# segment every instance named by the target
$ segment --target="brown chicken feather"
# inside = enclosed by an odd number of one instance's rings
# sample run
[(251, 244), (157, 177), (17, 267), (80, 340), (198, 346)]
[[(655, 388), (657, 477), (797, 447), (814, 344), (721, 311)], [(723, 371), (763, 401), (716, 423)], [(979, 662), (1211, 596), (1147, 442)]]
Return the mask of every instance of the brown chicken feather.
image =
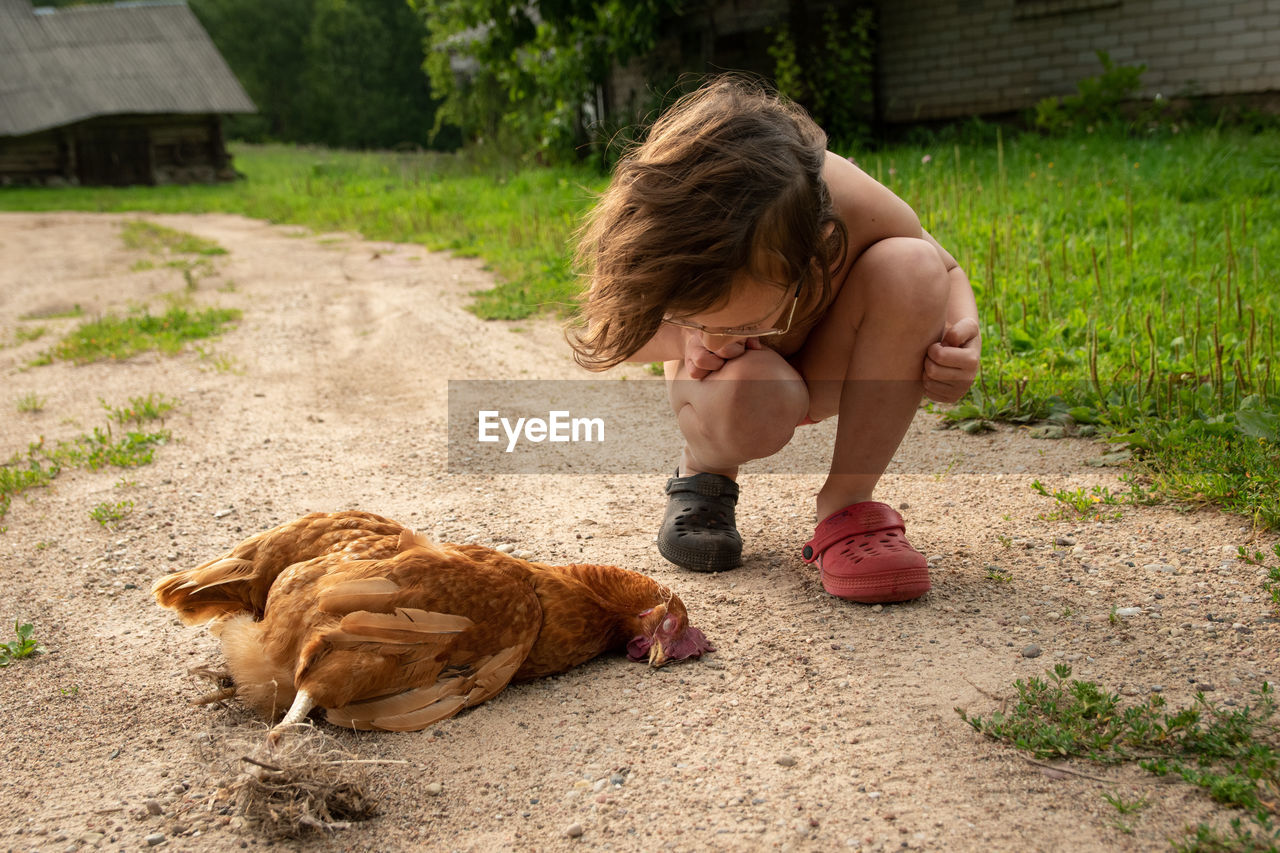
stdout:
[(607, 651), (626, 647), (630, 657), (659, 666), (668, 660), (695, 657), (712, 649), (701, 632), (689, 625), (683, 602), (666, 588), (644, 575), (612, 566), (574, 565), (560, 567), (524, 561), (482, 546), (435, 544), (390, 519), (360, 512), (309, 515), (246, 540), (220, 559), (159, 579), (152, 590), (161, 605), (175, 610), (186, 625), (214, 621), (238, 696), (272, 720), (288, 707), (282, 726), (299, 721), (314, 706), (326, 708), (330, 722), (359, 729), (417, 730), (491, 698), (510, 682), (562, 672)]

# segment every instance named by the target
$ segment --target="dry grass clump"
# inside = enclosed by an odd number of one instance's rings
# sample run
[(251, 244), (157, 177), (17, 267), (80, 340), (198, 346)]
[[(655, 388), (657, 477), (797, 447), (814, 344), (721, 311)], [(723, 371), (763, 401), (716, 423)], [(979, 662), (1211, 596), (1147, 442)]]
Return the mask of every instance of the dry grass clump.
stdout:
[(270, 840), (290, 840), (331, 833), (377, 815), (377, 809), (370, 796), (367, 765), (337, 744), (332, 738), (309, 726), (289, 729), (277, 745), (268, 748), (264, 731), (256, 738), (236, 738), (208, 744), (219, 753), (225, 776), (215, 784), (214, 800), (230, 806), (232, 813), (244, 819), (244, 828)]

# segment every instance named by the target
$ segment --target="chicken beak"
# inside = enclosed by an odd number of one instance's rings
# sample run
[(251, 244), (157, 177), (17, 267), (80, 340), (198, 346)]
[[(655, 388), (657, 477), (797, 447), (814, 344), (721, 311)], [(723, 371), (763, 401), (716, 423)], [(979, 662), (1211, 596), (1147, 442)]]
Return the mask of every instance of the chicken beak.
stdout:
[(665, 654), (661, 643), (655, 639), (650, 649), (648, 661), (650, 666), (657, 669), (669, 661)]

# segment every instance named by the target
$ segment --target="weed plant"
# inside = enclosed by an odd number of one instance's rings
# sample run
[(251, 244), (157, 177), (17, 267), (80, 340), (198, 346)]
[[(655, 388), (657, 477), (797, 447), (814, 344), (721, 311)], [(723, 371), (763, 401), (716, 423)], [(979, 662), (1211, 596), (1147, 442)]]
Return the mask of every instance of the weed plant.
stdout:
[(35, 392), (27, 392), (19, 397), (16, 402), (16, 407), (19, 412), (35, 414), (43, 410), (45, 400)]
[(1280, 614), (1280, 542), (1272, 545), (1272, 553), (1274, 557), (1274, 563), (1268, 565), (1268, 559), (1264, 552), (1259, 550), (1249, 551), (1241, 545), (1238, 549), (1238, 559), (1246, 564), (1260, 567), (1265, 572), (1264, 589), (1268, 595), (1275, 610)]
[(115, 529), (116, 524), (133, 512), (134, 504), (132, 500), (124, 500), (113, 503), (104, 501), (93, 507), (89, 512), (89, 517), (103, 527), (109, 529)]
[[(1106, 765), (1134, 761), (1156, 776), (1176, 776), (1204, 790), (1214, 800), (1243, 811), (1252, 827), (1235, 822), (1237, 836), (1259, 846), (1188, 847), (1182, 849), (1274, 850), (1280, 838), (1280, 729), (1273, 689), (1265, 682), (1252, 703), (1236, 708), (1217, 708), (1199, 692), (1192, 706), (1171, 710), (1158, 694), (1137, 705), (1122, 707), (1119, 696), (1105, 691), (1096, 683), (1070, 679), (1071, 667), (1059, 663), (1043, 678), (1016, 681), (1017, 698), (1010, 709), (985, 717), (968, 715), (963, 709), (956, 709), (963, 720), (984, 736), (1010, 744), (1041, 759), (1083, 758)], [(1226, 840), (1211, 828), (1203, 825), (1194, 832), (1197, 838)]]
[(15, 661), (31, 657), (37, 654), (43, 653), (44, 649), (32, 638), (34, 628), (32, 623), (15, 622), (14, 628), (18, 640), (0, 643), (0, 668), (7, 667)]
[[(131, 468), (151, 463), (156, 448), (169, 441), (170, 433), (166, 430), (147, 432), (140, 430), (127, 430), (117, 438), (109, 425), (105, 428), (97, 427), (90, 433), (49, 445), (43, 436), (29, 444), (25, 452), (16, 453), (0, 466), (0, 520), (6, 515), (14, 497), (32, 488), (47, 485), (64, 469), (81, 468), (96, 470), (106, 467)], [(131, 398), (129, 407), (115, 408), (103, 403), (112, 419), (122, 425), (127, 419), (141, 426), (143, 422), (161, 417), (163, 404), (172, 408), (173, 402), (161, 395)]]
[(109, 420), (122, 426), (128, 423), (133, 423), (139, 428), (151, 421), (159, 421), (163, 425), (165, 416), (177, 407), (179, 401), (162, 394), (150, 393), (145, 396), (134, 396), (129, 398), (127, 406), (113, 406), (100, 398), (100, 404), (106, 412)]
[(20, 327), (14, 331), (14, 344), (20, 344), (37, 340), (47, 332), (47, 328), (43, 326), (35, 326), (31, 327)]

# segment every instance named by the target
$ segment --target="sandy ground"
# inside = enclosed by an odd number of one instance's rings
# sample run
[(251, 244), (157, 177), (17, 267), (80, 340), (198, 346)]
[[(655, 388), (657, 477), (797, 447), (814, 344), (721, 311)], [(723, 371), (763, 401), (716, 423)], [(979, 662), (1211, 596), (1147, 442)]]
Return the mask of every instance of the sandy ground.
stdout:
[[(1189, 824), (1231, 816), (1197, 792), (1129, 767), (1071, 766), (1097, 779), (1049, 771), (974, 733), (953, 709), (986, 715), (1013, 694), (1012, 684), (1061, 662), (1136, 700), (1157, 688), (1175, 705), (1190, 702), (1198, 686), (1217, 702), (1243, 702), (1275, 670), (1280, 627), (1268, 610), (1258, 569), (1234, 560), (1235, 546), (1253, 541), (1246, 522), (1217, 512), (1125, 507), (1121, 520), (1086, 523), (1046, 519), (1056, 505), (1029, 488), (1035, 477), (1055, 488), (1116, 484), (1116, 471), (1085, 464), (1106, 448), (1082, 440), (1038, 441), (1016, 429), (975, 437), (935, 430), (937, 416), (921, 411), (879, 496), (903, 510), (913, 542), (934, 559), (934, 591), (916, 603), (874, 609), (829, 598), (797, 552), (810, 533), (827, 424), (798, 438), (802, 474), (743, 474), (739, 522), (747, 542), (746, 565), (723, 575), (686, 574), (660, 559), (652, 542), (664, 506), (662, 470), (675, 464), (676, 447), (644, 474), (481, 475), (446, 466), (446, 379), (581, 379), (553, 322), (484, 323), (464, 310), (469, 292), (491, 281), (477, 262), (228, 216), (147, 217), (216, 241), (229, 250), (195, 292), (196, 303), (242, 308), (243, 322), (219, 339), (174, 357), (146, 354), (119, 363), (27, 365), (78, 319), (35, 319), (79, 304), (88, 316), (147, 303), (158, 310), (185, 285), (175, 269), (130, 270), (143, 255), (122, 248), (120, 216), (0, 214), (0, 453), (6, 458), (39, 437), (65, 440), (106, 423), (101, 404), (159, 392), (182, 401), (165, 425), (173, 438), (145, 468), (65, 471), (51, 486), (15, 499), (0, 539), (0, 626), (31, 620), (47, 653), (0, 671), (0, 849), (234, 850), (266, 844), (212, 799), (208, 746), (262, 730), (243, 708), (188, 705), (201, 690), (186, 669), (217, 657), (215, 641), (155, 606), (147, 590), (157, 576), (216, 556), (241, 538), (309, 511), (360, 508), (394, 517), (442, 539), (515, 544), (545, 560), (607, 562), (646, 572), (675, 588), (718, 650), (703, 660), (655, 670), (605, 657), (559, 677), (509, 688), (493, 701), (417, 734), (359, 734), (325, 728), (360, 758), (405, 762), (368, 765), (382, 816), (308, 845), (321, 849), (882, 850), (1161, 850)], [(129, 499), (136, 510), (112, 531), (88, 517), (96, 503)], [(1149, 800), (1124, 833), (1103, 793)], [(651, 419), (654, 432), (673, 428), (662, 409), (621, 415)], [(17, 399), (33, 391), (45, 401), (41, 412), (18, 412)], [(16, 344), (17, 329), (48, 328), (43, 338)], [(1112, 621), (1112, 607), (1140, 607), (1140, 614)]]

